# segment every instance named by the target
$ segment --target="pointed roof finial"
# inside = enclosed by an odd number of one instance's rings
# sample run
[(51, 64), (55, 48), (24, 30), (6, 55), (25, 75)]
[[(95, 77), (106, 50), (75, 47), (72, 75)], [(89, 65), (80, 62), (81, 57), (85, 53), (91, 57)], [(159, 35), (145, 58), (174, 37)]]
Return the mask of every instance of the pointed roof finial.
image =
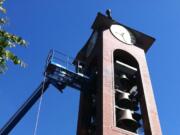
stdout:
[(107, 17), (110, 19), (112, 19), (111, 10), (112, 9), (107, 9), (106, 12)]

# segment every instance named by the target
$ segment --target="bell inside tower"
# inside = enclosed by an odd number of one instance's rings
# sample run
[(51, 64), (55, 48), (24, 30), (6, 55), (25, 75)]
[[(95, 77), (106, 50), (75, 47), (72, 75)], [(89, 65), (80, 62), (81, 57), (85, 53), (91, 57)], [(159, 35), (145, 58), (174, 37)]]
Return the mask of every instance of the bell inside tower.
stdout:
[(143, 127), (142, 116), (141, 118), (140, 99), (141, 93), (140, 89), (140, 85), (139, 85), (141, 81), (139, 74), (139, 69), (138, 64), (136, 60), (133, 56), (126, 52), (121, 50), (116, 50), (115, 49), (113, 58), (114, 66), (114, 90), (115, 96), (114, 94), (115, 100), (115, 110), (115, 123), (116, 127), (135, 133), (137, 133), (140, 128)]

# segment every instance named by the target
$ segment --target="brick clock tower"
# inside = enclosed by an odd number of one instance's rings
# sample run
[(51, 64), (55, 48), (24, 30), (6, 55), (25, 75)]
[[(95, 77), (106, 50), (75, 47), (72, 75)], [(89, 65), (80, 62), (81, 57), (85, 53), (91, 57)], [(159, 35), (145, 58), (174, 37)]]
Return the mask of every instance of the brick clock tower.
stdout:
[(119, 23), (114, 20), (109, 16), (98, 13), (98, 14), (92, 26), (93, 31), (89, 39), (85, 45), (76, 56), (76, 59), (83, 61), (82, 63), (77, 65), (83, 69), (83, 74), (90, 76), (91, 80), (90, 84), (83, 88), (84, 89), (80, 96), (79, 116), (78, 120), (77, 135), (134, 135), (138, 134), (143, 135), (162, 135), (156, 106), (152, 88), (147, 65), (145, 55), (155, 39), (147, 35)]

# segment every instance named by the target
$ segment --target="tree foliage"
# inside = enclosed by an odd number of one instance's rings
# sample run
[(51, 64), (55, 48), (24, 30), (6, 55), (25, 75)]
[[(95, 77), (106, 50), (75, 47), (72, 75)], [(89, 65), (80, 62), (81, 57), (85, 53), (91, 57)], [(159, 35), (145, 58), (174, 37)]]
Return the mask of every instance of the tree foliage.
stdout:
[(25, 63), (17, 56), (11, 51), (10, 52), (10, 48), (16, 47), (17, 45), (21, 46), (26, 47), (26, 44), (27, 45), (25, 40), (18, 36), (10, 33), (4, 30), (4, 26), (7, 22), (7, 20), (5, 16), (6, 12), (6, 10), (3, 6), (3, 4), (5, 0), (0, 0), (0, 73), (4, 73), (7, 69), (8, 68), (7, 63), (9, 60), (13, 62), (15, 65), (19, 65), (24, 67), (25, 65)]

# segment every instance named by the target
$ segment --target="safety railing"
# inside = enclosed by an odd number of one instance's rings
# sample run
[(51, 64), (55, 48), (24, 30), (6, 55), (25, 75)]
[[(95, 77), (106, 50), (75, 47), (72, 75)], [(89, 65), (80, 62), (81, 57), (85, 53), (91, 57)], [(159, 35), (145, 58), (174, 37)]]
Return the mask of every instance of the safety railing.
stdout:
[[(53, 64), (57, 66), (61, 67), (76, 73), (81, 74), (83, 72), (82, 65), (81, 66), (79, 65), (77, 64), (80, 64), (84, 63), (78, 60), (74, 61), (76, 60), (74, 58), (67, 55), (59, 51), (55, 50), (50, 50), (49, 54), (46, 61), (46, 67), (47, 67), (49, 63)], [(76, 63), (77, 65), (74, 65), (73, 62)]]

